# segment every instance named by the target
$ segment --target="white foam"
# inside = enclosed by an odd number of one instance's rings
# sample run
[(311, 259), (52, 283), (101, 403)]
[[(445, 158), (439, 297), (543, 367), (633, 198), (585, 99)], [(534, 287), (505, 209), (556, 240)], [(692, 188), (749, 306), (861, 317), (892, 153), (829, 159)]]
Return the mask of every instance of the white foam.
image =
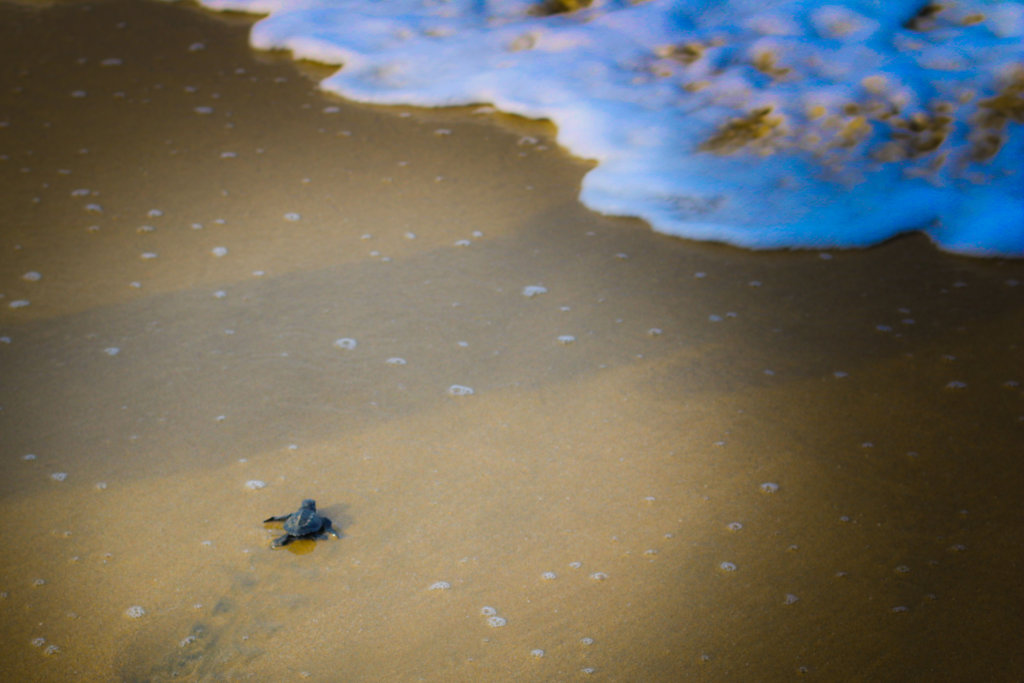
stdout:
[(753, 248), (867, 246), (907, 230), (922, 230), (944, 249), (968, 254), (1024, 256), (1024, 183), (1020, 170), (1024, 141), (1019, 115), (1024, 68), (1024, 2), (976, 0), (948, 3), (934, 16), (914, 20), (921, 0), (838, 0), (824, 4), (785, 0), (651, 0), (640, 3), (600, 0), (575, 13), (537, 17), (537, 2), (509, 0), (500, 3), (349, 0), (200, 0), (208, 8), (269, 14), (254, 26), (250, 40), (256, 49), (290, 49), (296, 57), (345, 66), (321, 85), (349, 99), (376, 103), (438, 106), (490, 103), (502, 111), (554, 121), (561, 145), (599, 163), (584, 179), (580, 199), (599, 212), (643, 217), (658, 231), (690, 238), (722, 241)]

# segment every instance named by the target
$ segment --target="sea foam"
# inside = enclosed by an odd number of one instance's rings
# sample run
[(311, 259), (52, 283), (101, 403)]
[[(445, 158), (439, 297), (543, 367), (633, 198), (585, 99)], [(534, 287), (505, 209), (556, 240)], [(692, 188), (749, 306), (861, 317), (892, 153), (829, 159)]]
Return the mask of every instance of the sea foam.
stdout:
[(344, 66), (320, 85), (348, 99), (374, 103), (440, 106), (488, 103), (504, 111), (557, 124), (559, 142), (576, 155), (597, 161), (582, 183), (581, 201), (599, 213), (643, 217), (658, 231), (694, 239), (721, 241), (752, 248), (866, 247), (905, 231), (922, 230), (943, 250), (982, 256), (1024, 256), (1024, 3), (992, 0), (928, 3), (918, 0), (837, 0), (828, 4), (793, 0), (596, 0), (580, 11), (551, 14), (540, 11), (559, 3), (458, 0), (200, 0), (208, 8), (269, 14), (253, 26), (250, 44), (259, 49), (289, 49), (299, 58)]

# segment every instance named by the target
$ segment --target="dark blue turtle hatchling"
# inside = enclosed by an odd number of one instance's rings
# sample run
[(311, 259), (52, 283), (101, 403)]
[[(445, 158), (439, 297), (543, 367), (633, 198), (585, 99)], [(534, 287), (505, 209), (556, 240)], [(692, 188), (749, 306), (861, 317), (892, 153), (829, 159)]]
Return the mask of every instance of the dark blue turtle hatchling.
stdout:
[(276, 548), (286, 545), (299, 538), (319, 538), (326, 534), (330, 534), (337, 538), (341, 538), (333, 527), (330, 519), (317, 513), (315, 500), (305, 499), (297, 511), (287, 515), (271, 517), (265, 520), (264, 523), (275, 522), (284, 522), (283, 528), (286, 533), (272, 542), (272, 547)]

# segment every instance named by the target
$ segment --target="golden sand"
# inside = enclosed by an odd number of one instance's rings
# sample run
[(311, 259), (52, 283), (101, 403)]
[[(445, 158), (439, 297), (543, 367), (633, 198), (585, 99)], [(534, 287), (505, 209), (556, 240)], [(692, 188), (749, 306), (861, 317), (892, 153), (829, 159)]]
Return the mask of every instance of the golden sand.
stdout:
[[(444, 112), (362, 107), (326, 97), (285, 57), (254, 54), (245, 45), (250, 18), (212, 16), (178, 4), (114, 1), (35, 8), (0, 3), (3, 91), (0, 101), (0, 539), (0, 670), (5, 680), (628, 681), (727, 680), (1015, 680), (1024, 675), (1020, 452), (1024, 427), (1024, 264), (944, 256), (918, 236), (859, 252), (761, 254), (661, 237), (638, 221), (595, 216), (575, 200), (586, 164), (558, 150), (549, 127), (470, 109)], [(269, 550), (280, 530), (259, 520), (293, 510), (312, 496), (344, 537)]]

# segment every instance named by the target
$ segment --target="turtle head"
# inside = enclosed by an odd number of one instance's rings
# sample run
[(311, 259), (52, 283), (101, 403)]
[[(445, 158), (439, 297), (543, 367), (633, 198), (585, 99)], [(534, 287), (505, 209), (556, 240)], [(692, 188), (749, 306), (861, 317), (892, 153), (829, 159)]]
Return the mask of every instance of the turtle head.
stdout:
[(315, 500), (311, 499), (306, 499), (302, 501), (300, 509), (308, 509), (314, 511), (316, 510), (316, 504)]

